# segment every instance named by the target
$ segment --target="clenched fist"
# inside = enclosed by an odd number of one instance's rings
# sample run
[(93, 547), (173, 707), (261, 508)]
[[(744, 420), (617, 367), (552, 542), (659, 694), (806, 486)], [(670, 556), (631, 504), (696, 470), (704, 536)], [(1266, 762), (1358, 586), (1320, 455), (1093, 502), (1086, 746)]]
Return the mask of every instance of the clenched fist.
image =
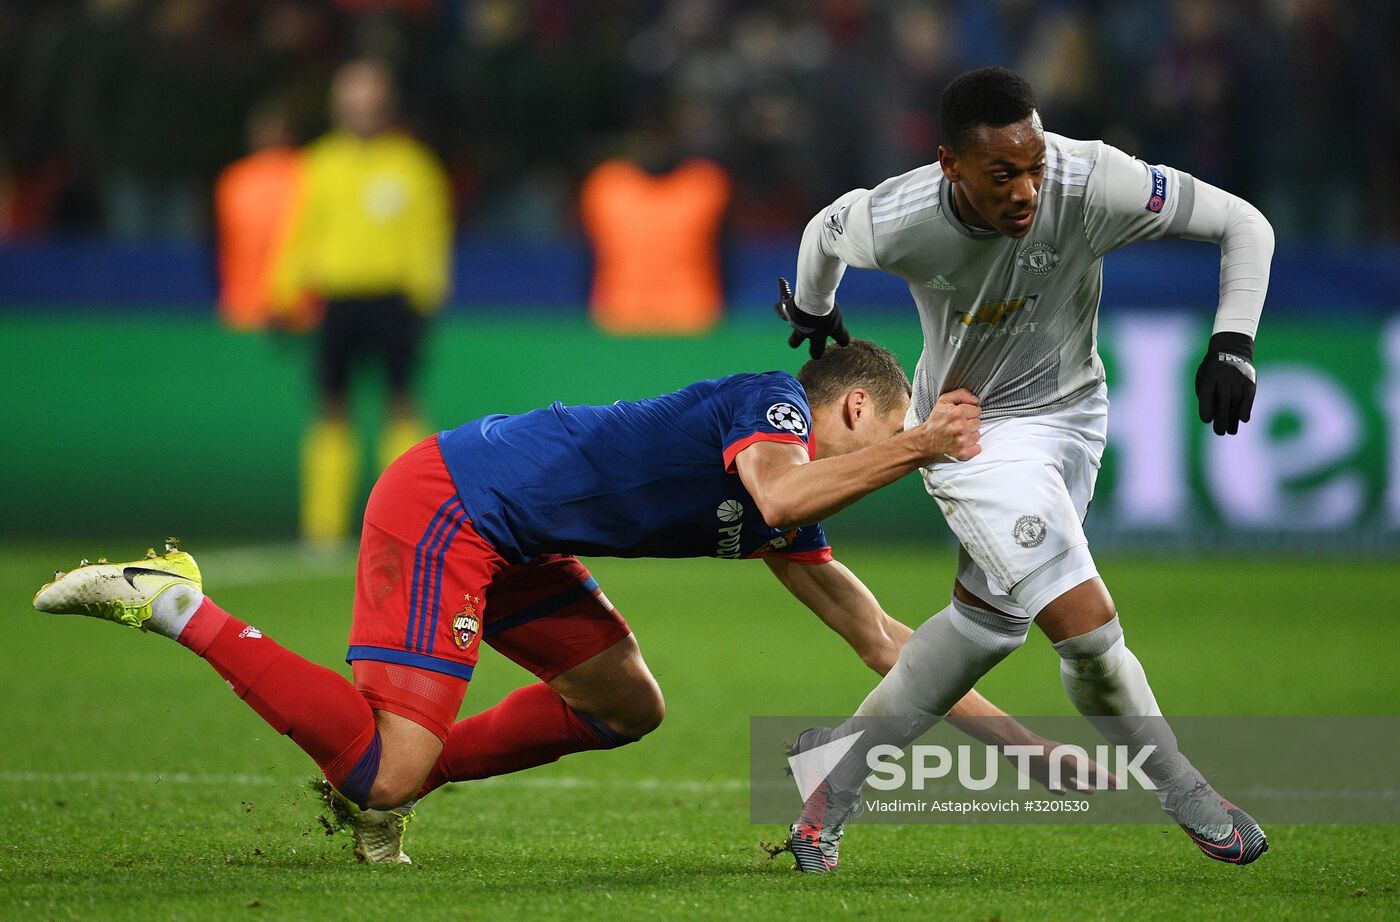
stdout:
[(919, 450), (926, 462), (966, 461), (980, 454), (980, 399), (963, 387), (941, 395), (935, 403), (926, 421), (912, 432), (919, 437)]

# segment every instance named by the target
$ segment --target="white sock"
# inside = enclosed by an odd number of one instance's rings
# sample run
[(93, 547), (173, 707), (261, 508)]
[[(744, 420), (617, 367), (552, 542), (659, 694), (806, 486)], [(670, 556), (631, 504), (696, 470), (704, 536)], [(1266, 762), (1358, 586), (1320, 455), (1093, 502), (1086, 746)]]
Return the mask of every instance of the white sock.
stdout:
[(159, 594), (152, 602), (152, 614), (145, 626), (150, 630), (176, 640), (204, 601), (204, 595), (200, 589), (192, 585), (180, 583), (169, 587)]
[(909, 638), (895, 665), (868, 696), (857, 711), (857, 716), (925, 716), (942, 717), (987, 672), (1024, 642), (1029, 622), (975, 607), (954, 599), (949, 606), (923, 623)]
[(924, 622), (908, 639), (894, 667), (868, 695), (853, 717), (837, 728), (832, 738), (840, 738), (859, 730), (869, 730), (829, 776), (837, 787), (857, 789), (867, 775), (866, 754), (879, 743), (905, 747), (935, 725), (990, 669), (1023, 644), (1030, 622), (972, 606), (954, 599), (950, 606)]
[(1053, 644), (1061, 659), (1061, 681), (1071, 701), (1110, 743), (1127, 746), (1132, 751), (1149, 744), (1157, 748), (1143, 763), (1143, 772), (1161, 790), (1194, 769), (1180, 752), (1175, 736), (1162, 714), (1139, 661), (1126, 646), (1117, 616), (1096, 630)]

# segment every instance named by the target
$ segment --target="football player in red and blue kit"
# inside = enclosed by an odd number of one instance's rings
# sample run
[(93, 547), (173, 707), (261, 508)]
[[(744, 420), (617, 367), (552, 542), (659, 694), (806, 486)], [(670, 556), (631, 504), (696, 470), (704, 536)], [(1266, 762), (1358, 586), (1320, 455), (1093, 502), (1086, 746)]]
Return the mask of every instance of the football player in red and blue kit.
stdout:
[[(205, 597), (195, 561), (177, 548), (127, 564), (93, 563), (55, 577), (34, 598), (40, 611), (93, 615), (170, 636), (207, 660), (245, 701), (316, 760), (351, 818), (362, 859), (407, 862), (399, 847), (406, 805), (446, 782), (484, 778), (551, 762), (565, 754), (631, 743), (659, 725), (665, 705), (629, 627), (576, 556), (762, 558), (784, 585), (882, 674), (894, 663), (910, 629), (888, 616), (856, 576), (834, 559), (818, 521), (935, 458), (967, 459), (978, 453), (978, 404), (966, 390), (945, 395), (925, 424), (903, 432), (910, 385), (892, 354), (859, 340), (806, 363), (796, 378), (779, 371), (706, 380), (659, 397), (600, 406), (551, 406), (518, 416), (486, 416), (422, 442), (391, 464), (374, 487), (364, 516), (349, 651), (353, 682), (282, 647)], [(483, 641), (539, 678), (482, 713), (456, 720)], [(955, 716), (996, 716), (1002, 713), (972, 692), (954, 711)]]

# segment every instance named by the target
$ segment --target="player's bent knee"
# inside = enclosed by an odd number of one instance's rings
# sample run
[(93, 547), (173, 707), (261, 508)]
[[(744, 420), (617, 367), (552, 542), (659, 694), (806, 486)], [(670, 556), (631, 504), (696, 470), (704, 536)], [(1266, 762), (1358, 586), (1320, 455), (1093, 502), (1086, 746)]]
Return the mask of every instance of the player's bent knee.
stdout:
[(368, 794), (367, 805), (374, 809), (390, 809), (403, 805), (415, 797), (442, 751), (443, 741), (431, 730), (403, 716), (382, 710), (375, 710), (375, 716), (382, 747), (378, 770)]
[(379, 810), (388, 810), (402, 806), (412, 800), (422, 788), (427, 772), (415, 782), (408, 782), (405, 776), (386, 779), (382, 777), (377, 779), (367, 800), (367, 808)]
[(649, 673), (645, 675), (646, 681), (631, 683), (630, 690), (622, 697), (622, 705), (613, 709), (606, 717), (599, 716), (620, 736), (633, 740), (639, 739), (658, 728), (665, 716), (665, 703), (661, 690)]
[(384, 761), (366, 800), (369, 808), (384, 810), (396, 808), (413, 800), (418, 794), (437, 759), (438, 754), (417, 753), (407, 757)]
[(920, 626), (907, 641), (895, 665), (861, 706), (861, 715), (943, 715), (988, 671), (1024, 643), (1028, 628), (1026, 620), (988, 609), (982, 609), (955, 598), (949, 607)]
[(969, 604), (955, 597), (948, 615), (950, 621), (961, 636), (983, 651), (983, 655), (994, 663), (1009, 655), (1024, 644), (1029, 630), (1029, 620), (1002, 612)]
[(1106, 677), (1116, 671), (1127, 649), (1124, 640), (1124, 634), (1119, 619), (1115, 616), (1106, 623), (1092, 630), (1057, 642), (1053, 645), (1061, 660), (1061, 674), (1068, 680), (1097, 679)]
[(641, 737), (657, 729), (664, 720), (666, 710), (664, 698), (659, 688), (653, 680), (647, 693), (640, 697), (632, 717), (631, 736)]
[(633, 741), (656, 729), (665, 717), (665, 703), (660, 687), (650, 672), (633, 637), (629, 636), (609, 649), (578, 666), (554, 678), (550, 683), (570, 707), (607, 728), (604, 734), (617, 745)]

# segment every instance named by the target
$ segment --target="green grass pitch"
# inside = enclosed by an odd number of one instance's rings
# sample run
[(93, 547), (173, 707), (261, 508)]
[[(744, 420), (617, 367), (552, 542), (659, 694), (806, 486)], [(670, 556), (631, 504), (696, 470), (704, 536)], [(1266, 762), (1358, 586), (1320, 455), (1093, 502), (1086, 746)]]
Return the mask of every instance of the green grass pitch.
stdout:
[[(0, 650), (0, 788), (0, 917), (22, 919), (569, 919), (611, 917), (1058, 919), (1187, 918), (1394, 918), (1400, 915), (1399, 827), (1270, 826), (1271, 853), (1244, 870), (1208, 861), (1172, 826), (857, 826), (848, 834), (840, 873), (823, 877), (797, 876), (784, 858), (770, 862), (755, 846), (781, 830), (747, 823), (747, 719), (751, 714), (847, 713), (874, 681), (836, 637), (784, 595), (762, 565), (706, 561), (593, 561), (600, 582), (631, 622), (668, 697), (669, 719), (651, 738), (620, 751), (577, 755), (529, 773), (446, 789), (425, 801), (409, 833), (412, 867), (357, 867), (343, 837), (326, 837), (305, 784), (314, 768), (292, 743), (274, 734), (199, 660), (163, 639), (84, 619), (37, 615), (28, 600), (48, 572), (81, 556), (135, 554), (142, 547), (8, 546), (0, 550), (6, 628)], [(1244, 561), (1218, 563), (1107, 558), (1100, 561), (1129, 635), (1168, 714), (1394, 714), (1400, 711), (1400, 654), (1394, 624), (1400, 565), (1392, 562)], [(214, 599), (288, 646), (326, 665), (341, 664), (352, 590), (349, 561), (269, 568), (265, 555), (209, 550), (188, 534)], [(945, 553), (861, 546), (840, 554), (898, 617), (916, 622), (944, 605), (952, 564)], [(1069, 714), (1049, 645), (1038, 635), (978, 687), (1013, 714)], [(465, 708), (483, 709), (529, 677), (493, 653), (485, 652)]]

